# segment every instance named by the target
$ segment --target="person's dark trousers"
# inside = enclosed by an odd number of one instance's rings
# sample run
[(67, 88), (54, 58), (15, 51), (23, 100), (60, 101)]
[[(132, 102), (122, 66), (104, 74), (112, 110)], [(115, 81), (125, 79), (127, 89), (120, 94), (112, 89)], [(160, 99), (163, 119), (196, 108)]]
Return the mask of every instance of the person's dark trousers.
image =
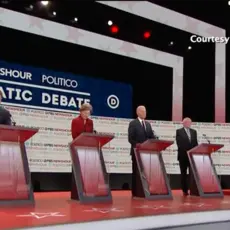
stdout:
[[(182, 159), (184, 160), (180, 160), (179, 163), (181, 175), (181, 188), (184, 194), (188, 194), (189, 187), (190, 177), (190, 164), (188, 159)], [(187, 171), (189, 168), (189, 173), (187, 176)]]
[(132, 158), (132, 196), (135, 197), (143, 197), (145, 196), (144, 193), (141, 180), (140, 175), (138, 168), (137, 162), (133, 151)]

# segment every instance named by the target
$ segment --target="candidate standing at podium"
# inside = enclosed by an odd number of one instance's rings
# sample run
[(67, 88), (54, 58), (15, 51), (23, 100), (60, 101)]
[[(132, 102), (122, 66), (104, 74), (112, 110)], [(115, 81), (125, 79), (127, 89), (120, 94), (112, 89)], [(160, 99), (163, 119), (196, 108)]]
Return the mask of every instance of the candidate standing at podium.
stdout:
[(152, 138), (156, 139), (156, 136), (155, 136), (150, 123), (146, 121), (145, 122), (146, 114), (146, 108), (143, 106), (138, 106), (136, 110), (137, 116), (137, 118), (129, 123), (128, 132), (128, 140), (131, 145), (132, 168), (132, 196), (135, 197), (144, 197), (144, 191), (142, 190), (140, 174), (138, 169), (137, 162), (135, 156), (134, 149), (137, 145), (142, 143), (149, 139), (153, 139)]
[(11, 120), (11, 116), (10, 112), (3, 107), (1, 103), (2, 102), (3, 94), (0, 90), (0, 125), (10, 125), (12, 124)]
[[(73, 140), (77, 137), (82, 133), (85, 132), (92, 133), (93, 131), (93, 119), (92, 121), (89, 117), (92, 111), (92, 107), (90, 104), (86, 103), (82, 105), (79, 111), (80, 111), (80, 115), (72, 120), (71, 127), (71, 132)], [(78, 195), (76, 186), (75, 179), (73, 173), (72, 174), (72, 184), (71, 195), (71, 199), (78, 199)]]
[[(191, 128), (192, 120), (189, 118), (185, 118), (182, 123), (183, 123), (183, 127), (179, 129), (176, 130), (176, 141), (178, 149), (178, 155), (177, 160), (178, 158), (181, 174), (181, 186), (183, 193), (184, 197), (185, 196), (189, 195), (188, 191), (189, 187), (187, 175), (187, 171), (190, 166), (189, 159), (187, 154), (187, 150), (188, 151), (198, 145), (197, 136), (197, 131)], [(189, 172), (190, 174), (190, 170), (189, 168)]]

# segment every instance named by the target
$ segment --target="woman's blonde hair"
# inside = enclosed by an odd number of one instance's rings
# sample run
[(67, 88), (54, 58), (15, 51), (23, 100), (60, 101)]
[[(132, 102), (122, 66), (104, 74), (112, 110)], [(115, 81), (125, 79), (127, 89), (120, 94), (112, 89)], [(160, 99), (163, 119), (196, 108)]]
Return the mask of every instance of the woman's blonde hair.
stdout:
[(79, 111), (81, 112), (82, 111), (88, 111), (92, 112), (92, 107), (89, 103), (85, 103), (83, 104), (82, 104)]

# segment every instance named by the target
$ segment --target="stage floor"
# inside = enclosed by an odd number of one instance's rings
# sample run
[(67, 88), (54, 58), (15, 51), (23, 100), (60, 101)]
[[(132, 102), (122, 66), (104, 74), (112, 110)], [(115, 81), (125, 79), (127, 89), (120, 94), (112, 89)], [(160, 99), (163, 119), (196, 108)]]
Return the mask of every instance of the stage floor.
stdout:
[(148, 201), (141, 199), (132, 199), (130, 191), (116, 191), (112, 193), (113, 195), (113, 204), (103, 204), (83, 205), (69, 199), (70, 195), (70, 192), (35, 193), (35, 197), (36, 203), (35, 207), (0, 207), (0, 222), (1, 230), (6, 229), (41, 226), (68, 223), (75, 223), (109, 219), (132, 217), (163, 214), (180, 213), (198, 211), (205, 211), (230, 209), (230, 196), (226, 196), (223, 198), (208, 198), (190, 197), (184, 198), (179, 191), (173, 191), (174, 198), (173, 200), (163, 201)]

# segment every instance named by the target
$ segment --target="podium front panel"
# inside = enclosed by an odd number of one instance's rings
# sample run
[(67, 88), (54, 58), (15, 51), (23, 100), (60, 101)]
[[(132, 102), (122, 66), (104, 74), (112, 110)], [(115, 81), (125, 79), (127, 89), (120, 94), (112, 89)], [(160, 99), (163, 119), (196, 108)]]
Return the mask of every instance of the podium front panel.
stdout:
[(147, 189), (151, 195), (165, 195), (169, 194), (169, 191), (166, 183), (165, 178), (159, 156), (158, 152), (157, 154), (146, 152), (140, 152), (140, 157), (142, 165), (142, 175), (141, 175), (144, 180), (146, 180), (148, 187), (143, 189)]
[(204, 194), (205, 193), (219, 193), (220, 191), (218, 179), (215, 173), (212, 165), (211, 160), (209, 155), (196, 154), (192, 154), (191, 156), (195, 166), (195, 171), (197, 175), (197, 177), (200, 183), (201, 188)]
[(20, 143), (13, 143), (1, 142), (0, 145), (0, 202), (2, 201), (25, 200), (29, 200), (30, 196), (30, 187), (27, 183), (22, 156), (21, 147)]
[(103, 172), (102, 165), (98, 148), (94, 148), (76, 147), (75, 150), (76, 150), (75, 154), (77, 154), (79, 163), (82, 184), (82, 188), (83, 196), (92, 197), (108, 196), (109, 192), (108, 185), (105, 179), (105, 176)]

